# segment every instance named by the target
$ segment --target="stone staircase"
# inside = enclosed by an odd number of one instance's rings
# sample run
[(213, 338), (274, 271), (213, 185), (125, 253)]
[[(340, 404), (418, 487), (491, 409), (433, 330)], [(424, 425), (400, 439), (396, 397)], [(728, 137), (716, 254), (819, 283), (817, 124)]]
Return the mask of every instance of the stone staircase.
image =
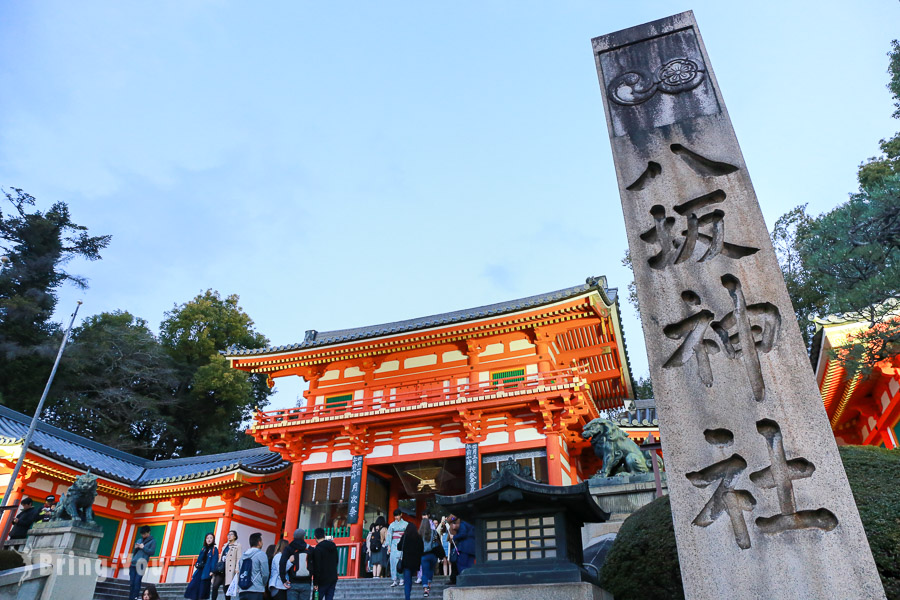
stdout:
[[(403, 586), (390, 588), (391, 580), (387, 578), (376, 579), (369, 578), (365, 579), (342, 579), (338, 581), (334, 600), (404, 600)], [(93, 596), (93, 600), (128, 600), (129, 583), (128, 579), (111, 579), (98, 582)], [(156, 585), (162, 600), (182, 600), (187, 583), (165, 583)], [(445, 577), (435, 577), (432, 583), (429, 599), (443, 600), (443, 591), (448, 585), (449, 578)], [(411, 598), (419, 600), (423, 597), (423, 585), (413, 583)], [(220, 591), (219, 600), (225, 600), (223, 591)]]
[[(98, 581), (94, 593), (93, 600), (129, 600), (128, 597), (130, 586), (128, 579), (109, 579), (102, 581)], [(160, 595), (161, 600), (183, 600), (187, 583), (165, 583), (161, 584), (155, 584)], [(219, 599), (224, 600), (224, 594), (220, 590)]]
[[(363, 579), (342, 579), (338, 581), (334, 600), (404, 600), (403, 586), (391, 588), (391, 580), (387, 578), (374, 579), (370, 578)], [(448, 585), (449, 577), (435, 577), (431, 583), (429, 600), (433, 599), (442, 600), (443, 596), (443, 591)], [(411, 594), (411, 599), (419, 600), (423, 598), (423, 585), (413, 583)]]

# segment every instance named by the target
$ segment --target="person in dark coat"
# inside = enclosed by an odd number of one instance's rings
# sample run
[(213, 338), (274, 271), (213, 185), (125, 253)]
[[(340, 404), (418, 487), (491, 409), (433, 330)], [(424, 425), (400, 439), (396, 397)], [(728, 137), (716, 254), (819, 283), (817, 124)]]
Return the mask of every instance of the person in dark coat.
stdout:
[(457, 567), (460, 574), (466, 569), (474, 565), (475, 561), (476, 545), (476, 532), (474, 526), (464, 521), (459, 520), (459, 526), (457, 532), (453, 535), (452, 539), (458, 551)]
[(13, 521), (13, 526), (10, 531), (9, 539), (22, 539), (26, 537), (28, 531), (38, 519), (40, 510), (35, 506), (32, 499), (26, 496), (21, 503), (21, 510)]
[(338, 577), (337, 573), (338, 557), (337, 548), (333, 541), (325, 539), (325, 530), (320, 527), (315, 530), (317, 544), (313, 550), (312, 557), (312, 572), (314, 589), (318, 591), (319, 600), (333, 600)]
[(46, 497), (45, 502), (39, 513), (38, 521), (45, 522), (51, 521), (50, 520), (57, 503), (56, 495), (50, 495)]
[(141, 592), (141, 582), (149, 563), (149, 559), (155, 555), (156, 551), (156, 540), (152, 537), (150, 526), (144, 525), (139, 528), (140, 538), (135, 542), (129, 570), (130, 584), (129, 600), (140, 600), (142, 595)]
[(308, 546), (305, 541), (305, 529), (296, 529), (293, 535), (293, 541), (289, 544), (282, 554), (279, 566), (279, 577), (288, 589), (286, 593), (288, 600), (311, 600), (311, 582), (312, 578), (310, 569), (311, 563), (308, 553)]
[(211, 531), (205, 537), (204, 543), (195, 563), (195, 570), (187, 587), (184, 593), (184, 598), (192, 600), (205, 600), (210, 598), (212, 572), (219, 559), (218, 549), (215, 544), (215, 536)]
[(398, 545), (398, 549), (402, 554), (399, 564), (399, 568), (403, 575), (405, 600), (410, 600), (413, 577), (421, 567), (421, 561), (424, 549), (423, 541), (414, 524), (408, 524), (405, 532)]

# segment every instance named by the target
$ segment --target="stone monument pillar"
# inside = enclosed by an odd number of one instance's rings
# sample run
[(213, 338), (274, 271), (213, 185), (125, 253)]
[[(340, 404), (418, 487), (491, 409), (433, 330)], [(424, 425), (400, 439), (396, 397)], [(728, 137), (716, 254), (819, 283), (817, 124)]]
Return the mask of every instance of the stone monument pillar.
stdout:
[(72, 521), (53, 521), (35, 524), (29, 532), (25, 548), (25, 553), (32, 564), (42, 563), (50, 566), (50, 575), (40, 600), (70, 600), (78, 598), (92, 598), (100, 572), (97, 551), (103, 532), (95, 523), (71, 520)]
[[(592, 40), (616, 169), (658, 411), (685, 595), (692, 599), (808, 598), (848, 600), (885, 597), (807, 357), (784, 282), (725, 104), (691, 11)], [(772, 103), (780, 101), (772, 89)]]

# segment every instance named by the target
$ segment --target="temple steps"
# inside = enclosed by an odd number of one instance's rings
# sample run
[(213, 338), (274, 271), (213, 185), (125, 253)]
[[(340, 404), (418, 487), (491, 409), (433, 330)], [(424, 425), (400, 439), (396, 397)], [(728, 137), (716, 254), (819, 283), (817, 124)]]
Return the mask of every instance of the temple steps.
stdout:
[[(130, 584), (128, 579), (108, 579), (104, 581), (98, 581), (94, 593), (93, 600), (128, 600), (128, 596)], [(183, 600), (187, 583), (165, 583), (161, 584), (155, 584), (160, 595), (161, 600)], [(218, 598), (221, 600), (225, 600), (224, 595), (221, 591)]]
[[(390, 579), (383, 578), (379, 579), (365, 578), (367, 579), (342, 579), (338, 582), (334, 600), (402, 600), (404, 595), (402, 586), (390, 588)], [(130, 582), (126, 579), (111, 579), (98, 582), (94, 593), (93, 600), (127, 600)], [(182, 600), (187, 583), (165, 583), (157, 585), (161, 600)], [(432, 583), (429, 599), (443, 600), (443, 591), (448, 585), (448, 577), (435, 577)], [(413, 584), (411, 598), (418, 599), (423, 598), (423, 588), (421, 584)], [(220, 590), (219, 599), (224, 600), (224, 595)]]
[[(334, 599), (339, 600), (404, 600), (403, 585), (394, 588), (390, 587), (391, 582), (389, 578), (374, 579), (370, 578), (362, 579), (343, 579), (338, 582)], [(429, 599), (443, 600), (443, 591), (448, 585), (449, 577), (435, 577), (432, 582)], [(414, 583), (412, 587), (411, 599), (419, 600), (423, 598), (423, 585)]]

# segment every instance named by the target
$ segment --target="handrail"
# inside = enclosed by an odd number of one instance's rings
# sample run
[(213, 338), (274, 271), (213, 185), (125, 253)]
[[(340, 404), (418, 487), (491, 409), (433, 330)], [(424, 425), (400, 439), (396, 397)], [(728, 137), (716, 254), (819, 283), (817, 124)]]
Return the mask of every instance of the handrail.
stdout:
[(481, 382), (451, 385), (444, 379), (415, 384), (415, 389), (405, 390), (394, 388), (381, 389), (382, 395), (359, 399), (353, 399), (337, 404), (316, 404), (308, 407), (256, 412), (254, 419), (254, 427), (282, 425), (289, 425), (294, 422), (341, 415), (355, 415), (359, 413), (376, 412), (422, 405), (432, 405), (441, 402), (476, 399), (483, 396), (509, 396), (538, 391), (548, 386), (573, 387), (587, 382), (582, 376), (580, 367), (532, 374), (515, 375), (504, 378)]

